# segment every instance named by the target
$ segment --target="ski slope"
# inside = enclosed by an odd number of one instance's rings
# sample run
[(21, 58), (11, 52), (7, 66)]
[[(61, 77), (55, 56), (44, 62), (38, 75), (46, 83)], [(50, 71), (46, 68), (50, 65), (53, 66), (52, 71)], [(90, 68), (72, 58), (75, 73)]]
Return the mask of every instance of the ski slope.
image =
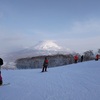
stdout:
[(0, 86), (0, 100), (100, 100), (100, 61), (90, 61), (88, 62), (84, 62), (70, 65), (52, 68), (48, 68), (48, 72), (41, 73), (41, 69), (15, 70), (2, 70), (2, 74), (4, 83), (9, 83), (10, 81), (10, 85)]

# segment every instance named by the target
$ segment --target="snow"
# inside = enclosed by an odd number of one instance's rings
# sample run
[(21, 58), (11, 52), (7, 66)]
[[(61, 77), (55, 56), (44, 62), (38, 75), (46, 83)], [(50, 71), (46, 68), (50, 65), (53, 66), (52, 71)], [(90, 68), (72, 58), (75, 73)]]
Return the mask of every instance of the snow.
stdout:
[(2, 70), (2, 74), (4, 83), (9, 83), (10, 81), (10, 85), (2, 86), (0, 86), (0, 100), (100, 100), (100, 61), (87, 61), (89, 62), (85, 62), (64, 66), (52, 68), (48, 68), (48, 72), (41, 73), (41, 69), (15, 70)]
[(34, 46), (34, 49), (41, 50), (56, 50), (56, 51), (61, 49), (63, 47), (58, 46), (54, 41), (48, 40), (46, 41), (42, 41), (38, 43), (38, 44)]

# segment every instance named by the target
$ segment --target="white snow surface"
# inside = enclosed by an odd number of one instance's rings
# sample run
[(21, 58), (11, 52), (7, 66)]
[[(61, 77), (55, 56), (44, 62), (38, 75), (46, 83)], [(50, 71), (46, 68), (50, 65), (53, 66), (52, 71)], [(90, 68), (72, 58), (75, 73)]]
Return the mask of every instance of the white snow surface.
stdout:
[(10, 85), (2, 86), (0, 86), (0, 100), (100, 100), (100, 61), (87, 61), (89, 62), (85, 62), (64, 66), (52, 68), (48, 68), (48, 72), (41, 73), (41, 69), (37, 69), (19, 70), (2, 70), (2, 75), (4, 84), (5, 83), (9, 83), (10, 81)]

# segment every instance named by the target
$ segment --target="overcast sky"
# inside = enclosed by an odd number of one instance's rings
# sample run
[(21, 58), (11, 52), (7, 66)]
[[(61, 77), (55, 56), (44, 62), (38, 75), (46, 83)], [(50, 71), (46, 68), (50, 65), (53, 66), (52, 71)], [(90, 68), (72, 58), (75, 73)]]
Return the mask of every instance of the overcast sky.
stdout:
[(79, 51), (92, 50), (100, 48), (100, 0), (0, 0), (0, 54), (22, 49), (23, 48), (30, 47), (43, 40), (54, 40), (64, 45), (64, 46), (73, 50)]

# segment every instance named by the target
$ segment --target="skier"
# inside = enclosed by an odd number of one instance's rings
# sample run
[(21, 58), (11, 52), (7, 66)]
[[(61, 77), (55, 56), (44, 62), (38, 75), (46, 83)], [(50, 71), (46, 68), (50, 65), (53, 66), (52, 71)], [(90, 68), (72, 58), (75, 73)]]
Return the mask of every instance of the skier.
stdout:
[(46, 56), (43, 64), (42, 72), (47, 71), (48, 61), (47, 57)]
[(98, 53), (96, 56), (96, 59), (94, 60), (98, 61), (99, 57)]
[(1, 66), (3, 65), (3, 61), (1, 57), (0, 60), (0, 72), (1, 70)]
[(0, 59), (0, 84), (1, 86), (3, 82), (2, 81), (1, 70), (1, 66), (3, 65), (3, 61), (1, 57)]
[(2, 81), (1, 70), (0, 72), (0, 84), (1, 86), (3, 82)]
[(83, 54), (81, 57), (81, 62), (83, 62)]
[(74, 62), (77, 63), (78, 57), (76, 54), (74, 57)]

